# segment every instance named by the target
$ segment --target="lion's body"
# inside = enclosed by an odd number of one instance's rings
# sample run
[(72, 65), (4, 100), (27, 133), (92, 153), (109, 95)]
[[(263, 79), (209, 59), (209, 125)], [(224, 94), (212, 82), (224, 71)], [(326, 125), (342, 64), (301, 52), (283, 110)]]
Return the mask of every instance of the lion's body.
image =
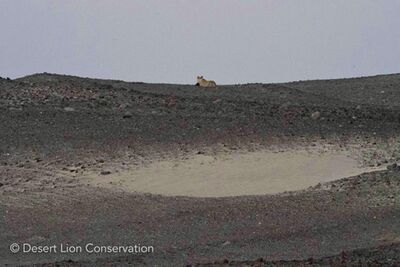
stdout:
[(215, 81), (209, 80), (204, 79), (203, 76), (198, 76), (197, 78), (197, 82), (198, 86), (203, 87), (216, 87), (216, 85)]

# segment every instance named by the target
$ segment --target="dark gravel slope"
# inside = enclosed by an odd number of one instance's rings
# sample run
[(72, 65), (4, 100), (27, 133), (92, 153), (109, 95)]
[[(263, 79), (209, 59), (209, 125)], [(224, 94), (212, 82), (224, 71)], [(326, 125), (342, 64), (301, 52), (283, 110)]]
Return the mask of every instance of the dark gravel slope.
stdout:
[[(175, 85), (147, 84), (80, 78), (68, 76), (43, 74), (30, 76), (12, 81), (0, 80), (0, 154), (20, 151), (25, 153), (27, 148), (43, 154), (59, 151), (67, 153), (75, 148), (90, 149), (98, 149), (103, 146), (114, 147), (119, 144), (123, 146), (142, 144), (160, 145), (174, 143), (188, 144), (199, 143), (236, 142), (246, 140), (264, 142), (274, 137), (289, 138), (344, 136), (389, 136), (399, 132), (400, 109), (398, 105), (400, 96), (400, 75), (395, 75), (372, 78), (296, 83), (281, 85), (254, 84), (231, 86), (220, 86), (216, 89), (204, 89), (189, 85)], [(389, 80), (388, 85), (391, 89), (387, 91), (386, 86), (378, 87), (385, 79)], [(312, 118), (313, 112), (320, 112), (318, 118)], [(369, 89), (361, 92), (360, 84)], [(386, 90), (386, 94), (381, 94), (381, 90)], [(375, 106), (375, 102), (384, 104)]]
[[(127, 193), (87, 186), (56, 183), (62, 176), (63, 167), (76, 167), (75, 163), (87, 163), (83, 159), (110, 161), (124, 153), (134, 157), (142, 157), (208, 147), (246, 148), (254, 144), (267, 146), (272, 143), (325, 141), (341, 146), (350, 139), (366, 143), (399, 138), (400, 128), (400, 74), (351, 79), (297, 82), (282, 84), (252, 84), (219, 86), (215, 89), (199, 88), (193, 85), (152, 84), (83, 78), (52, 74), (37, 74), (14, 80), (0, 79), (0, 265), (48, 264), (44, 266), (183, 266), (187, 264), (210, 266), (288, 266), (365, 264), (394, 266), (399, 265), (398, 246), (400, 239), (400, 176), (398, 168), (351, 177), (304, 191), (275, 195), (221, 198), (189, 198)], [(130, 243), (134, 241), (154, 246), (157, 253), (142, 255), (125, 255), (13, 254), (8, 250), (11, 242), (31, 242), (40, 244), (97, 242), (105, 244)], [(32, 187), (27, 191), (21, 184), (34, 184), (39, 176), (46, 176), (50, 184), (47, 188)], [(268, 263), (252, 261), (262, 257)], [(228, 258), (228, 263), (219, 263)]]
[(393, 74), (391, 75), (382, 75), (367, 77), (343, 79), (329, 80), (303, 81), (283, 84), (288, 87), (298, 89), (302, 91), (314, 94), (318, 96), (322, 96), (343, 100), (350, 101), (354, 103), (371, 105), (384, 107), (386, 109), (398, 109), (400, 106), (400, 96), (399, 92), (400, 84), (400, 74)]

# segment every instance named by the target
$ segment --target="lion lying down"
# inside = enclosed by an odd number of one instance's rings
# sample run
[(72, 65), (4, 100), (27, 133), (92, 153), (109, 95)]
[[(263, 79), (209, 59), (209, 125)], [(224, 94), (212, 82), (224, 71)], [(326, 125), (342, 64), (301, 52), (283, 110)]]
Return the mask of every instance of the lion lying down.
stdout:
[(205, 87), (216, 87), (216, 85), (215, 81), (209, 80), (204, 79), (203, 76), (197, 76), (197, 81), (196, 86)]

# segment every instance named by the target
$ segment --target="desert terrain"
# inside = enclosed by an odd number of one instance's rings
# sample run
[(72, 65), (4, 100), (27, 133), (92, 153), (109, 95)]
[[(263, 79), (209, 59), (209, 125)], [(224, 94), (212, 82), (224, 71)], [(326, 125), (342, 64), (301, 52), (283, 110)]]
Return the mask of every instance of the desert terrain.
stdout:
[[(345, 79), (306, 81), (275, 84), (257, 84), (219, 85), (215, 88), (202, 88), (192, 85), (158, 84), (97, 79), (42, 73), (15, 79), (0, 78), (0, 265), (11, 266), (328, 266), (400, 266), (400, 168), (397, 164), (400, 160), (400, 74)], [(105, 246), (123, 246), (135, 244), (155, 247), (152, 253), (56, 253), (10, 252), (10, 244), (42, 246), (60, 245), (81, 246), (90, 243)]]

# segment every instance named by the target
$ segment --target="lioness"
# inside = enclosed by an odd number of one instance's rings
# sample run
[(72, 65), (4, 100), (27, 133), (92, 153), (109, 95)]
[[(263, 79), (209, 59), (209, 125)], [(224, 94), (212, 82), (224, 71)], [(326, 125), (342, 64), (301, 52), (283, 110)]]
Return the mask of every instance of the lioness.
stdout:
[(215, 81), (210, 80), (210, 81), (204, 79), (203, 76), (197, 76), (197, 81), (196, 86), (205, 87), (216, 87), (216, 85)]

